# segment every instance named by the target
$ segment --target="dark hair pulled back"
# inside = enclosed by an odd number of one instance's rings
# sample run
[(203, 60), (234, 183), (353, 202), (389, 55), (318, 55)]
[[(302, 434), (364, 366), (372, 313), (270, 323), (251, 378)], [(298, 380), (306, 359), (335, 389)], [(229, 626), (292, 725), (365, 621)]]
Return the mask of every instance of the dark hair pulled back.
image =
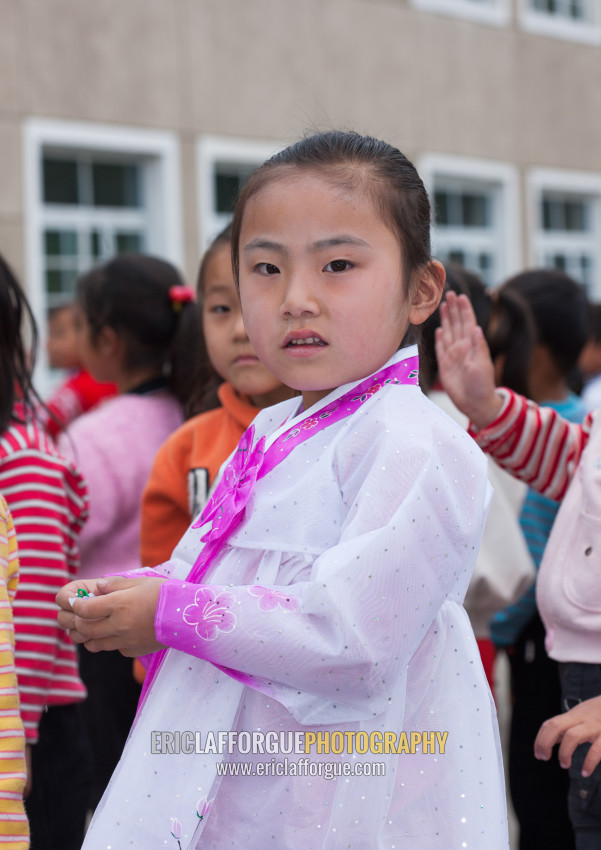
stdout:
[[(459, 295), (464, 294), (469, 298), (475, 313), (477, 324), (482, 328), (493, 360), (499, 358), (502, 365), (500, 383), (523, 395), (527, 395), (529, 358), (534, 337), (534, 327), (531, 313), (525, 301), (514, 293), (500, 290), (489, 290), (477, 275), (455, 264), (449, 263), (445, 265), (446, 276), (445, 292), (450, 290)], [(435, 351), (435, 331), (440, 325), (440, 307), (422, 325), (420, 357), (420, 383), (425, 392), (430, 392), (438, 377), (438, 368)]]
[(431, 261), (430, 234), (430, 203), (423, 183), (413, 164), (397, 149), (388, 143), (355, 132), (327, 131), (308, 136), (277, 153), (254, 171), (242, 189), (236, 205), (232, 226), (232, 262), (235, 280), (239, 283), (239, 241), (246, 203), (273, 180), (299, 170), (317, 172), (343, 189), (362, 189), (377, 207), (384, 222), (397, 236), (401, 249), (405, 274), (405, 286), (409, 286), (412, 273)]
[[(38, 333), (36, 324), (31, 308), (23, 290), (5, 259), (0, 254), (0, 434), (6, 429), (11, 421), (18, 392), (29, 413), (33, 414), (35, 408), (42, 403), (32, 384), (32, 377), (35, 365), (38, 342)], [(25, 348), (24, 339), (26, 333), (29, 338), (29, 349)]]
[(531, 310), (534, 321), (537, 343), (546, 348), (560, 373), (566, 378), (576, 366), (580, 354), (588, 339), (589, 326), (588, 300), (584, 287), (560, 270), (540, 268), (528, 270), (516, 275), (505, 282), (499, 292), (515, 293), (526, 301)]
[(77, 301), (85, 313), (90, 329), (92, 345), (103, 327), (111, 327), (125, 342), (125, 369), (153, 368), (166, 376), (169, 388), (187, 412), (194, 387), (194, 364), (197, 354), (198, 327), (197, 314), (194, 302), (175, 302), (170, 293), (171, 288), (185, 285), (177, 269), (165, 260), (141, 254), (123, 254), (85, 274), (77, 283)]

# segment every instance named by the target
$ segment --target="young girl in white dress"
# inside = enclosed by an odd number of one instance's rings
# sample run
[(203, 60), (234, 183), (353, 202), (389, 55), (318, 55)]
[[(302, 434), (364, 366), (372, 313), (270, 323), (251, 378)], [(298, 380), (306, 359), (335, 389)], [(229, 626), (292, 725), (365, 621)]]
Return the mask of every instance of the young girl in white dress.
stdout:
[[(166, 565), (101, 581), (70, 583), (58, 595), (60, 623), (91, 651), (119, 648), (127, 656), (151, 654), (146, 691), (124, 754), (88, 832), (84, 848), (131, 848), (390, 848), (409, 850), (508, 848), (505, 798), (495, 710), (462, 602), (476, 556), (489, 498), (485, 459), (470, 438), (423, 395), (417, 384), (417, 347), (406, 343), (411, 327), (424, 321), (439, 304), (445, 272), (429, 255), (429, 200), (413, 164), (389, 144), (351, 133), (329, 132), (306, 138), (273, 157), (253, 174), (242, 191), (233, 220), (233, 263), (249, 337), (267, 367), (301, 396), (261, 411), (237, 448), (200, 520), (192, 525)], [(82, 587), (96, 598), (73, 598)]]

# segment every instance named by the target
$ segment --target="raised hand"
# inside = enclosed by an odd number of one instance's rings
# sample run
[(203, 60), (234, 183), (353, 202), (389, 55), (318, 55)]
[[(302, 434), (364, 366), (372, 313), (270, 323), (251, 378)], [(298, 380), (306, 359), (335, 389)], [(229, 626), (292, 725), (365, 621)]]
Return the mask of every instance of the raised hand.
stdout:
[(440, 308), (441, 325), (436, 331), (436, 349), (439, 377), (446, 392), (457, 407), (468, 416), (476, 428), (483, 428), (494, 420), (500, 409), (502, 400), (495, 390), (494, 369), (487, 344), (482, 330), (477, 324), (470, 300), (464, 295), (458, 296), (450, 290)]

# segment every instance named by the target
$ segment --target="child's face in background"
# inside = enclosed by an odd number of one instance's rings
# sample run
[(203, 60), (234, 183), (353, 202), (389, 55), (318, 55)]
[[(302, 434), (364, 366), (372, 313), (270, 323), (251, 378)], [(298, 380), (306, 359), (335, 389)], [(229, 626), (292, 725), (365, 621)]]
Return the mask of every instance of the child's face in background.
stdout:
[(230, 246), (225, 244), (214, 251), (206, 267), (202, 309), (202, 320), (206, 346), (211, 363), (220, 376), (230, 383), (238, 393), (249, 397), (256, 407), (268, 406), (289, 397), (291, 393), (260, 361), (250, 343), (243, 321), (239, 297), (235, 285), (231, 264)]
[(74, 307), (66, 306), (57, 310), (48, 318), (48, 336), (46, 345), (49, 365), (53, 368), (60, 369), (71, 369), (79, 366), (80, 362), (78, 342), (78, 335), (75, 322)]
[(289, 386), (302, 391), (306, 408), (339, 386), (365, 377), (383, 366), (398, 349), (414, 313), (403, 280), (402, 254), (399, 242), (364, 191), (342, 189), (315, 172), (300, 172), (277, 178), (249, 199), (244, 211), (240, 239), (240, 294), (248, 333), (262, 361)]
[(76, 304), (74, 308), (74, 321), (77, 337), (77, 344), (81, 367), (91, 374), (95, 380), (102, 382), (111, 382), (115, 380), (115, 376), (111, 361), (106, 355), (99, 341), (96, 345), (92, 340), (91, 328), (84, 310), (80, 305)]

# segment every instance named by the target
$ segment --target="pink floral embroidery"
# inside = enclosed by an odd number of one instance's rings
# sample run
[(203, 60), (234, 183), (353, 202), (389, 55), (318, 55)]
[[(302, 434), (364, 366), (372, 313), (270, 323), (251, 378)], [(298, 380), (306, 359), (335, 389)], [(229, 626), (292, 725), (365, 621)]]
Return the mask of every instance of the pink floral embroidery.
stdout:
[(381, 387), (381, 384), (377, 383), (373, 385), (366, 391), (368, 395), (372, 395), (376, 393)]
[(249, 593), (253, 596), (258, 598), (258, 606), (261, 611), (272, 611), (278, 607), (284, 611), (296, 611), (298, 607), (298, 600), (294, 595), (259, 586), (254, 586), (249, 588)]
[(195, 592), (195, 603), (187, 606), (183, 613), (183, 619), (186, 624), (195, 627), (196, 632), (201, 639), (209, 641), (215, 640), (220, 632), (229, 633), (236, 627), (236, 615), (228, 608), (233, 604), (234, 598), (232, 594), (226, 591), (216, 594), (215, 589), (204, 585)]
[(212, 806), (214, 800), (207, 801), (206, 795), (198, 801), (197, 806), (196, 814), (200, 821), (201, 821), (210, 813)]
[(319, 424), (317, 419), (313, 418), (308, 418), (301, 423), (300, 427), (305, 430), (311, 429), (315, 427)]
[(253, 449), (254, 426), (250, 426), (241, 439), (232, 460), (225, 469), (222, 477), (213, 495), (205, 507), (199, 520), (193, 523), (192, 528), (198, 528), (211, 521), (211, 529), (200, 538), (206, 543), (224, 538), (234, 531), (243, 519), (245, 506), (253, 490), (258, 473), (263, 463), (264, 455), (265, 437), (261, 438)]
[(180, 823), (177, 818), (173, 818), (172, 821), (171, 831), (171, 835), (177, 840), (178, 846), (181, 850), (181, 844), (180, 839), (182, 835), (182, 827)]

